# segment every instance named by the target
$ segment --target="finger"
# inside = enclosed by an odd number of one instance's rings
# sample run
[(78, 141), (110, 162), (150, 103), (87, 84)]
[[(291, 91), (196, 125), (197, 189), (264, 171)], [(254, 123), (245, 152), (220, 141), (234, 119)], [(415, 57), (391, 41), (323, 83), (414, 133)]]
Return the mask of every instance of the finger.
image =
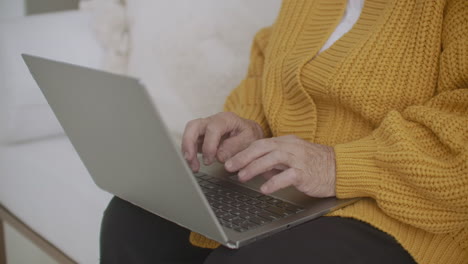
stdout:
[(266, 194), (270, 194), (279, 190), (287, 187), (293, 185), (298, 187), (301, 183), (301, 179), (302, 175), (299, 170), (292, 168), (290, 168), (274, 176), (265, 183), (262, 185), (260, 189), (262, 193)]
[(197, 149), (196, 149), (198, 153), (201, 153), (204, 139), (204, 136), (202, 135), (200, 136), (199, 137), (197, 141)]
[[(189, 161), (190, 167), (191, 167), (192, 171), (197, 172), (200, 168), (200, 162), (197, 154), (195, 154), (195, 157), (191, 160)], [(200, 152), (203, 144), (203, 134), (201, 137), (200, 135), (197, 141), (197, 151), (195, 152)]]
[(195, 155), (195, 158), (190, 161), (190, 166), (193, 172), (198, 172), (200, 168), (200, 162), (197, 155)]
[(199, 166), (198, 157), (197, 159), (198, 141), (199, 137), (204, 134), (204, 131), (206, 127), (206, 121), (203, 119), (197, 119), (191, 121), (187, 123), (182, 140), (182, 152), (185, 158), (190, 164), (192, 170), (196, 170)]
[(233, 124), (233, 120), (229, 120), (222, 115), (218, 114), (211, 118), (206, 128), (203, 143), (202, 149), (203, 157), (205, 165), (209, 165), (213, 162), (216, 155), (221, 138), (228, 132), (230, 131)]
[(206, 126), (206, 122), (203, 122), (203, 119), (196, 119), (188, 122), (185, 127), (182, 139), (182, 152), (187, 160), (191, 160), (194, 156), (196, 153), (196, 144), (199, 137), (202, 133), (200, 132), (204, 131), (204, 126)]
[(248, 164), (254, 160), (270, 152), (279, 146), (277, 144), (272, 138), (268, 139), (261, 139), (256, 141), (249, 145), (249, 147), (235, 155), (226, 162), (225, 165), (226, 170), (233, 172), (237, 171), (243, 168)]
[(247, 132), (243, 132), (238, 135), (233, 137), (231, 137), (224, 140), (223, 140), (218, 149), (218, 151), (216, 155), (217, 159), (221, 162), (225, 162), (236, 154), (245, 149), (249, 146), (251, 140)]
[(285, 165), (291, 168), (291, 164), (289, 163), (290, 157), (289, 153), (278, 150), (275, 150), (253, 161), (241, 170), (239, 171), (238, 175), (240, 181), (244, 182), (249, 180), (258, 175), (266, 172), (272, 170), (276, 166), (281, 165)]

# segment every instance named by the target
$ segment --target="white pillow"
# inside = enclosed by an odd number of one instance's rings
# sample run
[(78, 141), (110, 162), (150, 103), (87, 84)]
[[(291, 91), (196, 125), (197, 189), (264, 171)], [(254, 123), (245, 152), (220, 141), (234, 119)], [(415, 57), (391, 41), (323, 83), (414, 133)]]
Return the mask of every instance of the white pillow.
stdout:
[(222, 110), (222, 106), (229, 92), (239, 84), (246, 74), (250, 49), (254, 35), (261, 28), (272, 24), (278, 12), (281, 0), (179, 0), (175, 1), (159, 0), (127, 0), (127, 17), (129, 24), (131, 50), (129, 56), (128, 74), (141, 78), (149, 90), (170, 129), (179, 133), (183, 131), (186, 122), (191, 119), (210, 115)]
[(0, 140), (10, 142), (28, 141), (58, 135), (63, 135), (63, 131), (47, 103), (40, 90), (35, 83), (22, 59), (21, 54), (26, 53), (85, 66), (99, 68), (102, 50), (97, 43), (89, 26), (90, 16), (84, 12), (72, 11), (41, 15), (9, 20), (5, 20), (0, 23), (0, 125)]

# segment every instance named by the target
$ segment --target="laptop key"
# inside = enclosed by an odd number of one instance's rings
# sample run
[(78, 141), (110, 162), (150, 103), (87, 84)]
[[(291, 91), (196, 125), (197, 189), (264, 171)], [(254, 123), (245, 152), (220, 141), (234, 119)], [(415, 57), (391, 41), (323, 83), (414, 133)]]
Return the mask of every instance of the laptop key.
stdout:
[(258, 200), (251, 199), (245, 202), (252, 205), (256, 205), (262, 203), (262, 202)]
[(254, 208), (247, 211), (254, 214), (256, 214), (264, 212), (262, 209), (258, 208)]
[(288, 211), (278, 207), (271, 206), (264, 209), (269, 212), (270, 212), (279, 216), (286, 216), (292, 214), (292, 213)]
[(266, 212), (263, 212), (259, 213), (256, 215), (266, 219), (270, 221), (270, 222), (275, 220), (278, 219), (278, 216), (270, 214), (271, 213)]
[(303, 208), (290, 204), (290, 203), (283, 202), (275, 205), (284, 209), (295, 213), (299, 212), (303, 210)]
[(234, 215), (240, 216), (243, 212), (237, 209), (235, 209), (230, 212), (230, 213)]
[(259, 225), (255, 223), (251, 222), (249, 222), (245, 224), (244, 223), (243, 227), (248, 229), (252, 229), (258, 227), (259, 227)]
[(247, 212), (251, 210), (255, 209), (255, 206), (250, 205), (246, 205), (238, 208), (242, 210), (246, 212)]
[(222, 209), (225, 210), (223, 211), (230, 212), (236, 209), (235, 207), (228, 205), (224, 208)]
[(259, 200), (266, 201), (272, 200), (274, 198), (267, 196), (263, 195), (263, 196), (259, 198)]
[(221, 213), (217, 214), (217, 218), (224, 219), (224, 218), (228, 218), (230, 214), (227, 212), (219, 212)]
[(198, 176), (198, 177), (204, 180), (208, 180), (213, 178), (213, 177), (206, 174), (202, 173), (204, 175)]
[(233, 203), (230, 205), (237, 207), (243, 206), (244, 204), (244, 203), (237, 201)]
[(224, 187), (225, 187), (240, 193), (256, 198), (262, 196), (262, 194), (258, 192), (250, 190), (250, 189), (243, 187), (227, 181), (223, 181), (217, 184)]
[(202, 172), (198, 172), (193, 174), (195, 177), (199, 177), (206, 176), (208, 175)]
[(255, 207), (263, 209), (268, 207), (271, 206), (270, 204), (266, 203), (258, 203), (260, 204), (256, 204)]
[(266, 201), (269, 203), (275, 205), (279, 203), (282, 203), (282, 201), (278, 199), (273, 198), (273, 199)]
[(249, 218), (249, 222), (250, 221), (259, 225), (263, 225), (263, 224), (271, 222), (273, 220), (270, 218), (268, 219), (256, 216)]
[(237, 200), (244, 202), (251, 200), (252, 199), (246, 196), (242, 195), (238, 197), (237, 196)]
[(225, 206), (224, 205), (216, 201), (212, 201), (214, 202), (210, 203), (211, 207), (219, 209), (221, 209)]
[(239, 218), (239, 217), (234, 215), (228, 214), (229, 215), (225, 215), (222, 219), (226, 221), (227, 222), (232, 223), (233, 220)]
[(239, 227), (235, 227), (234, 230), (238, 232), (244, 232), (248, 230), (247, 228)]
[(256, 216), (256, 215), (244, 212), (240, 213), (242, 214), (239, 214), (240, 217), (244, 219), (249, 220), (252, 218), (255, 218)]
[(231, 223), (226, 223), (226, 224), (222, 226), (232, 229), (237, 228), (237, 226)]
[(236, 218), (229, 222), (231, 222), (231, 223), (236, 225), (242, 227), (242, 224), (245, 220), (241, 218), (238, 217)]

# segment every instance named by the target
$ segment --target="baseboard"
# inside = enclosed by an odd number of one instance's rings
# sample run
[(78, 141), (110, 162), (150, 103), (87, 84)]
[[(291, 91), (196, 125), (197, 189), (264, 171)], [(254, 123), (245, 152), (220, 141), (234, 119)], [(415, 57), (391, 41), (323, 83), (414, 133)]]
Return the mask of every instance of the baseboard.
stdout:
[(0, 264), (6, 264), (6, 247), (4, 231), (4, 224), (1, 218), (0, 219)]
[[(76, 262), (69, 257), (59, 249), (51, 243), (38, 234), (13, 214), (0, 203), (0, 223), (6, 223), (10, 225), (44, 252), (59, 263), (64, 264), (76, 264)], [(0, 264), (6, 263), (5, 243), (5, 239), (3, 231), (3, 225), (1, 225), (0, 230)], [(3, 257), (4, 262), (2, 262), (2, 255)]]

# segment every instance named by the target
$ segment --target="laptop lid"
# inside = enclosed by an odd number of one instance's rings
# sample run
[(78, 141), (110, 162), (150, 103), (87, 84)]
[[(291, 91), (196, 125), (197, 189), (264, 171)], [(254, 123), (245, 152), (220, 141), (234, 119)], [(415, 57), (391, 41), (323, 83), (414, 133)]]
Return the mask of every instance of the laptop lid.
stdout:
[(22, 55), (33, 77), (39, 86), (84, 164), (95, 182), (99, 187), (160, 216), (226, 245), (228, 241), (227, 237), (215, 216), (194, 177), (171, 138), (156, 108), (151, 101), (147, 92), (137, 79), (108, 73), (28, 55)]

